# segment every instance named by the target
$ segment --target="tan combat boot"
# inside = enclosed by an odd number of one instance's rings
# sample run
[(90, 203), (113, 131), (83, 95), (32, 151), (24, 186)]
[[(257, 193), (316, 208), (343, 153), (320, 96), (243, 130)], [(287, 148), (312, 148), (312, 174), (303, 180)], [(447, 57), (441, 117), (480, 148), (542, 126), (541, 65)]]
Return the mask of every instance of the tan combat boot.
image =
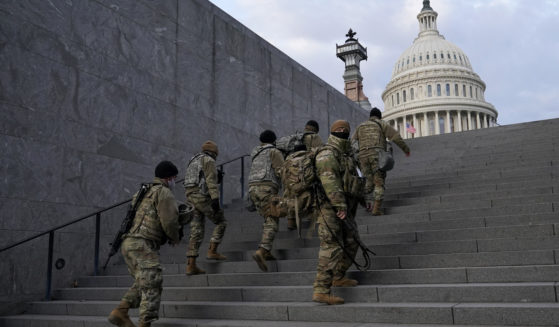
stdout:
[(140, 322), (139, 325), (139, 327), (151, 327), (151, 323), (147, 322), (148, 323), (144, 322)]
[(196, 257), (188, 257), (188, 261), (186, 270), (186, 274), (188, 275), (192, 275), (205, 274), (206, 272), (200, 268), (196, 266)]
[(227, 258), (223, 255), (217, 252), (217, 250), (219, 243), (212, 242), (211, 241), (210, 246), (207, 252), (207, 259), (216, 260), (226, 260)]
[(294, 218), (288, 218), (287, 221), (287, 226), (288, 230), (296, 230), (297, 228), (296, 219)]
[(358, 285), (358, 284), (357, 280), (351, 279), (346, 277), (342, 277), (342, 278), (335, 279), (333, 280), (332, 285), (334, 287), (354, 287)]
[(314, 302), (323, 303), (330, 305), (344, 304), (344, 299), (340, 297), (335, 296), (331, 294), (318, 293), (314, 293), (312, 299)]
[(121, 301), (119, 305), (113, 310), (111, 312), (107, 320), (112, 324), (121, 327), (135, 327), (128, 314), (128, 311), (130, 307), (129, 303), (125, 301)]
[(256, 262), (258, 266), (263, 272), (267, 272), (268, 268), (266, 262), (266, 254), (270, 252), (269, 251), (265, 249), (260, 247), (252, 256), (252, 257)]
[(271, 253), (270, 251), (266, 251), (266, 252), (264, 256), (265, 260), (268, 261), (272, 261), (277, 260)]
[(383, 215), (381, 208), (382, 204), (382, 200), (376, 200), (375, 199), (374, 204), (372, 211), (372, 215), (374, 216), (378, 216)]

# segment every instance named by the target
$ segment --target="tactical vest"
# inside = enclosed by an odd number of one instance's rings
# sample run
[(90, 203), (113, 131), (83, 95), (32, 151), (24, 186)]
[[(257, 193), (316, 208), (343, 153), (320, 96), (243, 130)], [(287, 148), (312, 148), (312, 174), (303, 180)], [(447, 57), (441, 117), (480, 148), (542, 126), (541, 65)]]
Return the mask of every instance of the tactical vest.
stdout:
[(386, 148), (386, 139), (383, 132), (382, 127), (382, 123), (379, 121), (374, 121), (368, 120), (360, 125), (357, 132), (359, 140), (359, 152), (366, 150), (376, 148)]
[(335, 157), (339, 164), (340, 170), (340, 176), (342, 176), (342, 180), (343, 190), (345, 194), (354, 198), (360, 199), (364, 196), (365, 182), (365, 178), (358, 175), (357, 170), (358, 165), (353, 156), (349, 156), (345, 155), (339, 150), (335, 147), (329, 144), (325, 144), (319, 152), (325, 149), (331, 149)]
[(266, 182), (270, 182), (278, 186), (281, 184), (273, 169), (271, 164), (271, 160), (270, 151), (276, 147), (270, 144), (262, 145), (254, 148), (251, 154), (252, 163), (249, 175), (249, 184), (254, 183)]
[(185, 188), (195, 187), (199, 187), (201, 194), (207, 194), (207, 187), (205, 177), (203, 170), (203, 160), (205, 156), (211, 159), (209, 160), (214, 160), (212, 157), (202, 152), (197, 154), (190, 160), (188, 165), (186, 169), (184, 184)]
[[(128, 236), (145, 238), (154, 241), (160, 245), (164, 243), (166, 237), (157, 214), (157, 211), (155, 207), (155, 203), (158, 199), (159, 192), (163, 186), (160, 184), (154, 184), (147, 192), (137, 210)], [(136, 200), (136, 194), (133, 199)]]

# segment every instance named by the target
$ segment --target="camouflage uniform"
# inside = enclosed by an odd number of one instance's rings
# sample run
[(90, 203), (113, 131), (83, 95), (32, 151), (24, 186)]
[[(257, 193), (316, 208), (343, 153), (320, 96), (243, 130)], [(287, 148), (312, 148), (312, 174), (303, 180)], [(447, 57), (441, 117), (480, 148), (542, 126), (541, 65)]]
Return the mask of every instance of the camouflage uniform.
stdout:
[[(160, 246), (168, 240), (171, 244), (179, 243), (179, 232), (180, 226), (178, 208), (173, 194), (160, 178), (155, 178), (152, 187), (148, 190), (137, 211), (130, 232), (124, 235), (121, 251), (130, 273), (134, 279), (134, 283), (121, 300), (127, 302), (130, 308), (139, 308), (140, 322), (147, 323), (158, 319), (158, 312), (160, 304), (162, 289), (162, 276), (158, 253)], [(133, 199), (135, 202), (136, 194)]]
[(270, 251), (276, 234), (278, 230), (279, 218), (287, 214), (287, 205), (278, 194), (281, 185), (280, 172), (284, 160), (282, 153), (271, 144), (261, 144), (253, 149), (251, 154), (252, 162), (251, 169), (249, 175), (249, 195), (254, 203), (259, 213), (264, 219), (262, 237), (259, 247), (263, 248)]
[(400, 147), (405, 153), (409, 153), (410, 150), (397, 131), (384, 121), (372, 115), (369, 120), (360, 124), (357, 128), (352, 138), (353, 140), (358, 142), (359, 151), (358, 156), (361, 169), (367, 180), (365, 188), (365, 195), (368, 201), (382, 201), (384, 198), (386, 172), (378, 170), (378, 154), (377, 149), (381, 148), (385, 150), (387, 145), (386, 139), (388, 139)]
[[(346, 211), (346, 219), (354, 219), (358, 203), (354, 193), (349, 191), (350, 187), (345, 177), (347, 173), (352, 176), (357, 176), (356, 165), (349, 140), (330, 135), (327, 145), (320, 149), (316, 157), (316, 169), (325, 193), (319, 200), (318, 234), (320, 239), (320, 246), (316, 278), (313, 286), (315, 294), (329, 294), (333, 280), (344, 278), (346, 272), (350, 267), (358, 249), (358, 244), (353, 230), (348, 228), (337, 215), (337, 211)], [(345, 254), (339, 243), (341, 243), (347, 252)]]
[(204, 238), (205, 228), (205, 218), (207, 218), (215, 224), (211, 239), (212, 243), (219, 244), (222, 240), (227, 224), (222, 207), (216, 213), (212, 208), (212, 201), (219, 200), (219, 194), (217, 176), (217, 170), (215, 164), (215, 159), (210, 152), (201, 152), (194, 156), (190, 161), (186, 169), (186, 175), (184, 183), (187, 201), (194, 207), (193, 219), (190, 225), (190, 234), (189, 247), (187, 253), (187, 257), (198, 257), (199, 253), (199, 248)]

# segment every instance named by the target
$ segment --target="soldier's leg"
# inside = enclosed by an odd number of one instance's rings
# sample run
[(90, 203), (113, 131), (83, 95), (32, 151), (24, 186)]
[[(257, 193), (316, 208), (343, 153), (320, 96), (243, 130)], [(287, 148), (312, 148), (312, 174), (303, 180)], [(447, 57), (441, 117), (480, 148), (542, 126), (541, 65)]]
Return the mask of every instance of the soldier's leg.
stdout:
[(373, 194), (374, 188), (374, 175), (373, 162), (371, 157), (359, 158), (360, 163), (360, 167), (362, 170), (362, 172), (366, 179), (365, 190), (364, 189), (365, 196), (365, 200), (367, 204), (367, 211), (372, 211), (372, 204), (374, 200)]
[(318, 219), (318, 232), (320, 240), (320, 247), (318, 257), (317, 273), (313, 287), (315, 294), (329, 294), (333, 279), (335, 269), (339, 265), (343, 258), (343, 251), (338, 243), (343, 241), (341, 226), (339, 218), (337, 218), (336, 213), (333, 208), (329, 206), (325, 208), (321, 208), (321, 213)]
[(279, 219), (275, 217), (266, 217), (264, 220), (261, 241), (259, 247), (266, 249), (268, 251), (272, 251), (273, 242), (278, 231), (279, 225)]
[(381, 208), (384, 197), (386, 172), (384, 172), (377, 170), (374, 175), (374, 182), (375, 186), (374, 191), (374, 205), (372, 213), (374, 215), (383, 215)]
[(204, 237), (205, 221), (203, 213), (195, 208), (193, 218), (190, 224), (190, 231), (189, 246), (187, 252), (187, 257), (198, 257), (200, 244), (202, 243)]
[(156, 246), (148, 241), (146, 241), (146, 250), (139, 262), (140, 271), (139, 276), (139, 286), (142, 296), (139, 313), (139, 319), (140, 323), (149, 323), (158, 319), (158, 313), (160, 305), (162, 289), (162, 282), (163, 282), (159, 257)]
[(207, 216), (215, 225), (215, 226), (212, 233), (211, 242), (219, 244), (222, 240), (227, 226), (227, 221), (224, 216), (224, 212), (222, 208), (216, 213), (211, 212), (213, 213), (212, 214)]
[[(356, 240), (355, 235), (356, 231), (351, 230), (343, 223), (343, 241), (345, 250), (343, 254), (343, 258), (336, 267), (334, 273), (334, 278), (339, 279), (344, 278), (347, 271), (352, 265), (358, 251), (359, 246)], [(345, 219), (354, 219), (349, 217)]]
[(139, 287), (139, 274), (138, 263), (137, 259), (140, 255), (139, 253), (143, 247), (140, 242), (139, 244), (136, 238), (126, 238), (123, 242), (121, 246), (121, 251), (129, 272), (134, 279), (134, 283), (125, 294), (122, 299), (122, 301), (127, 302), (130, 308), (138, 308), (141, 300), (141, 293)]

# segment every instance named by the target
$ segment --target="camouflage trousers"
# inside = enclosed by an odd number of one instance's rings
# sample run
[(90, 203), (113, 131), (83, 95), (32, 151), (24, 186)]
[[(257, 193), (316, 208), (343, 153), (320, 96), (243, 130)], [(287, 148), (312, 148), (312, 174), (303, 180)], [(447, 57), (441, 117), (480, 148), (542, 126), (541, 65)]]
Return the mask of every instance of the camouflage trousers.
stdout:
[(359, 160), (360, 167), (363, 173), (366, 178), (365, 193), (365, 197), (366, 201), (378, 200), (382, 201), (384, 198), (385, 186), (386, 172), (378, 170), (378, 155), (377, 154), (364, 157), (360, 157)]
[[(344, 277), (357, 253), (359, 247), (354, 235), (358, 232), (350, 230), (336, 215), (335, 209), (327, 203), (322, 203), (319, 209), (318, 225), (318, 234), (320, 241), (320, 247), (318, 257), (317, 274), (313, 285), (314, 293), (318, 293), (329, 294), (333, 279), (338, 279)], [(353, 206), (348, 212), (346, 219), (354, 219), (356, 206)], [(346, 254), (342, 248), (345, 248)]]
[(285, 216), (288, 210), (286, 202), (279, 196), (277, 187), (269, 185), (251, 185), (249, 188), (249, 194), (256, 207), (258, 212), (264, 219), (261, 242), (259, 246), (271, 252), (274, 239), (279, 227), (279, 218)]
[(162, 275), (158, 252), (159, 246), (153, 241), (141, 238), (129, 237), (124, 239), (121, 247), (121, 251), (130, 273), (134, 279), (134, 283), (122, 298), (122, 301), (126, 301), (132, 308), (139, 308), (140, 322), (148, 323), (158, 319), (158, 313), (160, 305), (162, 289)]
[(205, 218), (208, 218), (211, 222), (215, 224), (210, 242), (217, 243), (221, 243), (226, 229), (227, 223), (225, 218), (223, 209), (221, 209), (217, 212), (214, 212), (211, 206), (211, 198), (206, 195), (202, 195), (196, 192), (187, 194), (188, 201), (194, 208), (193, 218), (190, 224), (190, 232), (189, 247), (187, 251), (187, 257), (198, 257), (200, 246), (204, 238), (205, 230)]

